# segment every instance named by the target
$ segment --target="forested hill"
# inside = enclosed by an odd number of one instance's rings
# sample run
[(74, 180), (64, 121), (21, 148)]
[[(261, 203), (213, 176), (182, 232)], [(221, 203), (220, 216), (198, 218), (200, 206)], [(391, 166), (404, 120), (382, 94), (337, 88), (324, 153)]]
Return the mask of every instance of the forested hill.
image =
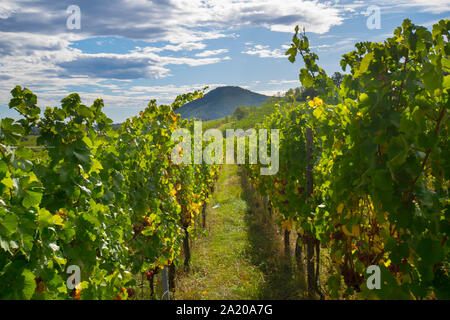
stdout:
[(184, 118), (198, 118), (204, 120), (209, 120), (216, 119), (230, 115), (233, 113), (237, 106), (252, 106), (256, 105), (259, 106), (270, 97), (260, 94), (235, 86), (226, 86), (217, 88), (209, 92), (201, 99), (188, 103), (179, 109), (178, 111), (182, 116)]

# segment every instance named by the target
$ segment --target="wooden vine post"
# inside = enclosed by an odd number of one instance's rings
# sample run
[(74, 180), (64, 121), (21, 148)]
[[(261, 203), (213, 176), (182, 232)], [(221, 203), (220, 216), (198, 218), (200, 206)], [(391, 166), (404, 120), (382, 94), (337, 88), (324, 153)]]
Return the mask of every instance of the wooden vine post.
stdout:
[[(308, 292), (311, 297), (315, 293), (319, 293), (320, 299), (324, 300), (324, 296), (320, 289), (319, 281), (320, 273), (320, 242), (315, 236), (311, 235), (305, 235), (305, 240), (307, 248), (307, 272)], [(307, 128), (306, 131), (306, 194), (308, 199), (311, 198), (313, 191), (313, 172), (312, 174), (313, 166), (312, 155), (313, 137), (313, 133), (311, 128)], [(314, 263), (314, 252), (316, 256), (316, 260)]]
[(176, 269), (174, 264), (173, 262), (169, 265), (168, 270), (168, 277), (169, 289), (171, 292), (175, 292), (175, 283)]
[(184, 264), (185, 271), (189, 271), (189, 270), (191, 255), (189, 242), (189, 238), (188, 225), (185, 225), (184, 227), (185, 235), (183, 241), (183, 249), (185, 257)]
[(290, 231), (287, 229), (285, 229), (284, 232), (284, 243), (285, 255), (286, 257), (290, 257), (291, 255), (290, 238)]
[(162, 271), (162, 276), (161, 278), (163, 291), (162, 300), (170, 300), (169, 280), (169, 275), (167, 265)]
[(202, 208), (202, 228), (205, 229), (206, 227), (206, 215), (207, 203), (205, 202)]
[[(311, 297), (314, 294), (316, 281), (315, 280), (314, 255), (315, 244), (314, 238), (310, 235), (305, 235), (304, 239), (306, 243), (307, 253), (306, 251), (307, 259), (307, 273), (308, 293)], [(306, 194), (307, 198), (311, 198), (313, 191), (313, 186), (312, 163), (312, 152), (313, 136), (312, 129), (308, 127), (306, 130)]]
[(302, 248), (302, 240), (303, 242), (302, 235), (299, 233), (297, 233), (297, 237), (295, 247), (295, 256), (297, 268), (299, 269), (299, 271), (303, 273), (303, 267)]

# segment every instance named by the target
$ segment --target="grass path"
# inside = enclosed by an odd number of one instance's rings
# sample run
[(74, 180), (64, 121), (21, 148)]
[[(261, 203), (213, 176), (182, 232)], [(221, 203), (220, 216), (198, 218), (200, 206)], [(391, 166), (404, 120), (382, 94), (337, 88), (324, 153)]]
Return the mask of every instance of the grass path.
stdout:
[(261, 203), (250, 189), (246, 179), (237, 165), (223, 165), (212, 201), (207, 209), (207, 229), (204, 236), (199, 236), (192, 246), (192, 259), (190, 272), (185, 273), (181, 272), (177, 275), (175, 299), (211, 299), (218, 300), (241, 299), (300, 299), (304, 290), (304, 285), (301, 280), (296, 278), (298, 272), (294, 272), (290, 258), (283, 257), (283, 249), (279, 233), (273, 222), (263, 211)]

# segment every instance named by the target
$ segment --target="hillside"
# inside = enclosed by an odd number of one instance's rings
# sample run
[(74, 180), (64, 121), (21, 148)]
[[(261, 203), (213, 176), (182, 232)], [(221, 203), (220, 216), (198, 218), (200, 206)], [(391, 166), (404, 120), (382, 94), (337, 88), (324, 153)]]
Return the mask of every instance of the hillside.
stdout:
[(256, 105), (259, 106), (270, 97), (263, 95), (235, 86), (227, 86), (225, 87), (220, 87), (213, 90), (208, 93), (201, 99), (188, 103), (179, 109), (178, 111), (183, 118), (198, 118), (204, 120), (209, 120), (216, 119), (230, 115), (231, 115), (237, 106), (252, 106)]

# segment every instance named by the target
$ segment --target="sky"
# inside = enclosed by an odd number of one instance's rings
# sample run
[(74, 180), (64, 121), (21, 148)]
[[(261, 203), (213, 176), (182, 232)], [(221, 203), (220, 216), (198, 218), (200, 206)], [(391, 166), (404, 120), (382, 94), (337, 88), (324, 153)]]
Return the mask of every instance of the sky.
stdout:
[[(178, 95), (208, 86), (212, 89), (220, 86), (234, 85), (267, 95), (273, 95), (301, 85), (298, 79), (301, 62), (290, 63), (284, 53), (289, 46), (296, 24), (306, 30), (312, 48), (319, 56), (319, 64), (330, 74), (341, 70), (339, 64), (342, 54), (351, 51), (355, 43), (362, 41), (381, 41), (390, 36), (406, 17), (415, 23), (431, 28), (434, 23), (450, 17), (450, 0), (362, 0), (328, 1), (282, 0), (86, 0), (0, 0), (0, 117), (18, 118), (18, 113), (8, 108), (11, 90), (17, 85), (31, 89), (38, 97), (38, 104), (41, 108), (60, 105), (60, 100), (72, 92), (79, 93), (84, 104), (89, 105), (97, 98), (104, 98), (106, 114), (116, 123), (136, 114), (146, 106), (149, 100), (157, 99), (159, 103), (169, 103)], [(373, 8), (379, 8), (379, 20)]]

